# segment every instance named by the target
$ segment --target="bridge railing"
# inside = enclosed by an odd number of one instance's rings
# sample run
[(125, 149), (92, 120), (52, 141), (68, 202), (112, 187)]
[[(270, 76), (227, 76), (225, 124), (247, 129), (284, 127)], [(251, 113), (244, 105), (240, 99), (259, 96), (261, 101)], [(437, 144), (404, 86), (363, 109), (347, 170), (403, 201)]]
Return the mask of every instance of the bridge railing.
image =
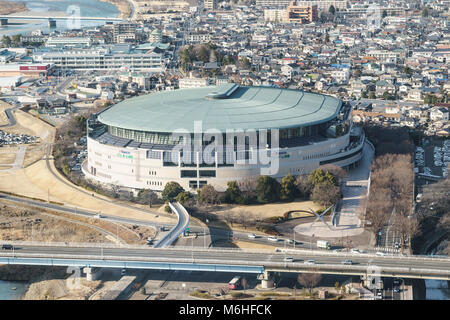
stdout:
[(382, 256), (371, 253), (355, 253), (343, 251), (337, 252), (326, 250), (318, 250), (302, 249), (284, 248), (280, 247), (273, 249), (254, 249), (201, 247), (182, 246), (161, 248), (150, 247), (146, 245), (126, 244), (100, 243), (80, 243), (58, 242), (43, 242), (21, 241), (2, 241), (2, 244), (13, 244), (17, 250), (14, 252), (20, 252), (20, 245), (27, 246), (65, 247), (94, 248), (110, 248), (114, 249), (123, 248), (135, 249), (158, 250), (184, 251), (211, 252), (239, 252), (271, 254), (284, 254), (284, 252), (295, 255), (312, 256), (333, 256), (345, 258), (364, 258), (364, 257), (380, 259), (392, 259), (409, 260), (424, 261), (426, 260), (450, 262), (450, 257), (433, 255), (404, 255), (391, 253), (387, 253)]
[[(263, 261), (245, 260), (235, 260), (231, 261), (227, 260), (198, 258), (170, 258), (121, 256), (81, 255), (58, 254), (46, 255), (35, 253), (18, 254), (8, 253), (0, 253), (0, 262), (4, 263), (17, 264), (66, 265), (77, 265), (81, 267), (95, 265), (111, 266), (115, 263), (125, 263), (117, 267), (121, 267), (129, 263), (135, 263), (134, 268), (145, 267), (142, 263), (166, 263), (174, 266), (177, 264), (207, 264), (220, 266), (224, 265), (231, 266), (254, 266), (263, 267), (266, 271), (277, 270), (302, 270), (308, 272), (343, 272), (357, 274), (361, 274), (366, 272), (368, 266), (362, 265), (345, 265), (332, 263), (328, 264), (305, 265), (304, 263)], [(421, 277), (427, 277), (450, 278), (450, 270), (446, 269), (435, 269), (411, 267), (400, 267), (384, 266), (380, 271), (380, 276), (393, 275), (418, 275)]]

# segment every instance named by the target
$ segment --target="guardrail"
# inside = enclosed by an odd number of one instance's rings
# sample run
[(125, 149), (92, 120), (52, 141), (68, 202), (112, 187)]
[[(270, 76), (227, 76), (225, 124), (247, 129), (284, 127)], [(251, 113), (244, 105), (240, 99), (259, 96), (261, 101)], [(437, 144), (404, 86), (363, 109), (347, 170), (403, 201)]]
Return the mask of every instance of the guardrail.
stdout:
[[(197, 247), (183, 246), (159, 248), (150, 247), (145, 245), (117, 244), (107, 243), (77, 243), (55, 242), (42, 242), (20, 241), (3, 241), (2, 244), (13, 244), (16, 248), (21, 245), (28, 246), (62, 247), (96, 248), (123, 249), (163, 250), (176, 251), (185, 251), (189, 252), (193, 251), (202, 252), (240, 252), (244, 253), (277, 254), (289, 253), (306, 256), (326, 256), (364, 258), (389, 259), (394, 259), (424, 261), (424, 260), (450, 262), (450, 257), (431, 255), (406, 255), (387, 253), (380, 255), (369, 253), (355, 253), (343, 251), (337, 252), (325, 250), (296, 249), (279, 247), (274, 249), (254, 249), (232, 248)], [(16, 251), (17, 253), (21, 251)]]
[[(29, 264), (52, 265), (76, 265), (81, 267), (95, 265), (120, 268), (126, 266), (130, 268), (160, 267), (166, 263), (170, 269), (175, 269), (182, 264), (189, 264), (192, 269), (210, 266), (217, 272), (217, 268), (244, 267), (252, 267), (259, 268), (261, 273), (265, 270), (269, 271), (282, 270), (303, 270), (314, 272), (344, 272), (358, 274), (365, 274), (372, 265), (345, 265), (332, 263), (328, 264), (321, 264), (307, 265), (303, 263), (289, 262), (256, 261), (242, 260), (235, 260), (231, 261), (227, 260), (196, 258), (175, 258), (137, 257), (130, 256), (126, 257), (110, 256), (75, 255), (63, 254), (54, 254), (50, 257), (43, 257), (42, 254), (34, 253), (22, 254), (4, 253), (0, 255), (0, 262), (11, 264)], [(391, 267), (383, 266), (379, 276), (388, 275), (420, 275), (421, 277), (450, 278), (450, 270), (441, 270), (422, 268), (400, 267)], [(154, 267), (152, 264), (158, 264)], [(133, 265), (127, 264), (128, 263), (133, 263)]]
[(185, 208), (181, 204), (177, 202), (173, 204), (169, 201), (169, 205), (173, 212), (175, 212), (178, 218), (177, 224), (169, 231), (167, 235), (162, 238), (159, 242), (154, 245), (155, 248), (160, 248), (168, 246), (176, 240), (180, 234), (184, 232), (185, 228), (189, 225), (190, 218), (189, 214)]

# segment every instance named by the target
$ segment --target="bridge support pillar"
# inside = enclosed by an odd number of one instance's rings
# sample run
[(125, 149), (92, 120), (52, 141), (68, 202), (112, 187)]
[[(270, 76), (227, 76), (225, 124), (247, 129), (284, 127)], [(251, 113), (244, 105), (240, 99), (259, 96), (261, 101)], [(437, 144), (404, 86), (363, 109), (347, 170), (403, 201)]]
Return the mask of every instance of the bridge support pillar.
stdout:
[(261, 275), (261, 287), (262, 289), (266, 289), (273, 288), (274, 286), (273, 274), (272, 272), (264, 271), (264, 274)]
[(8, 25), (8, 19), (4, 18), (3, 18), (1, 19), (0, 20), (0, 24), (1, 26)]
[(100, 268), (95, 267), (93, 268), (89, 267), (85, 267), (83, 270), (84, 273), (86, 273), (86, 280), (89, 281), (94, 281), (98, 279), (101, 275), (102, 273), (102, 269)]
[(367, 288), (372, 290), (373, 289), (383, 289), (384, 286), (381, 277), (377, 276), (373, 276), (373, 275), (368, 274), (366, 275), (362, 275), (361, 278), (362, 282), (363, 280), (363, 285)]

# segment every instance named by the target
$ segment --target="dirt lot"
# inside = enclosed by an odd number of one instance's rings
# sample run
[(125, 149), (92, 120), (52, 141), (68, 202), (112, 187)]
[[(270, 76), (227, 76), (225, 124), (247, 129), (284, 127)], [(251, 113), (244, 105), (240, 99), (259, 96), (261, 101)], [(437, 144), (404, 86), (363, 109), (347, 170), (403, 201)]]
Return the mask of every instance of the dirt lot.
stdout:
[[(24, 133), (39, 136), (43, 143), (37, 146), (32, 146), (26, 150), (24, 165), (28, 167), (10, 172), (4, 172), (0, 171), (0, 190), (2, 190), (26, 196), (68, 204), (95, 211), (123, 217), (128, 217), (145, 220), (157, 221), (162, 223), (173, 222), (175, 218), (171, 219), (160, 215), (158, 218), (150, 214), (137, 210), (125, 208), (114, 203), (109, 199), (98, 194), (93, 197), (83, 189), (76, 187), (71, 187), (55, 178), (46, 165), (46, 160), (41, 160), (45, 153), (45, 144), (53, 142), (55, 134), (55, 128), (36, 118), (31, 115), (16, 109), (15, 114), (18, 124), (6, 130), (15, 133)], [(57, 174), (60, 178), (66, 181), (59, 173), (54, 166), (52, 159), (49, 162), (53, 172)]]
[(17, 147), (3, 147), (1, 148), (0, 149), (0, 165), (2, 165), (13, 164), (15, 160), (16, 156), (16, 151), (17, 153), (18, 149)]
[(241, 212), (245, 212), (250, 214), (261, 219), (271, 218), (272, 217), (282, 217), (285, 212), (299, 210), (305, 210), (309, 211), (309, 208), (312, 208), (313, 210), (317, 210), (321, 209), (321, 206), (310, 201), (302, 201), (298, 200), (293, 202), (285, 203), (279, 203), (260, 205), (222, 205), (212, 212), (215, 214), (220, 215), (226, 212), (231, 212), (236, 213)]
[[(118, 224), (109, 222), (99, 219), (80, 217), (73, 215), (49, 211), (39, 211), (26, 207), (20, 208), (6, 201), (0, 202), (0, 239), (14, 241), (33, 241), (56, 242), (119, 242), (131, 244), (145, 244), (147, 237), (155, 237), (155, 229), (136, 226)], [(115, 239), (117, 235), (119, 240)]]

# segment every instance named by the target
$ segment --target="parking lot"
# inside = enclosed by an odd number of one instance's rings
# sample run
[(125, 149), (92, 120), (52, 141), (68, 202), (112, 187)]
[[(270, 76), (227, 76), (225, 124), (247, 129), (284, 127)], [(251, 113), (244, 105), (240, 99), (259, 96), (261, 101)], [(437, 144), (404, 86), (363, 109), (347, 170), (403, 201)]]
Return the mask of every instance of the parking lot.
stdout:
[(37, 137), (26, 134), (17, 134), (6, 132), (0, 130), (0, 146), (3, 145), (11, 145), (30, 144), (37, 143)]
[(77, 150), (72, 153), (71, 160), (69, 163), (69, 167), (70, 171), (81, 172), (81, 168), (82, 164), (86, 158), (87, 156), (86, 141), (86, 137), (81, 137), (77, 143), (78, 146), (81, 146), (80, 150)]
[(423, 177), (438, 178), (446, 178), (448, 174), (447, 168), (450, 163), (450, 140), (443, 141), (426, 141), (423, 146), (416, 147), (415, 154), (415, 169), (416, 173)]

